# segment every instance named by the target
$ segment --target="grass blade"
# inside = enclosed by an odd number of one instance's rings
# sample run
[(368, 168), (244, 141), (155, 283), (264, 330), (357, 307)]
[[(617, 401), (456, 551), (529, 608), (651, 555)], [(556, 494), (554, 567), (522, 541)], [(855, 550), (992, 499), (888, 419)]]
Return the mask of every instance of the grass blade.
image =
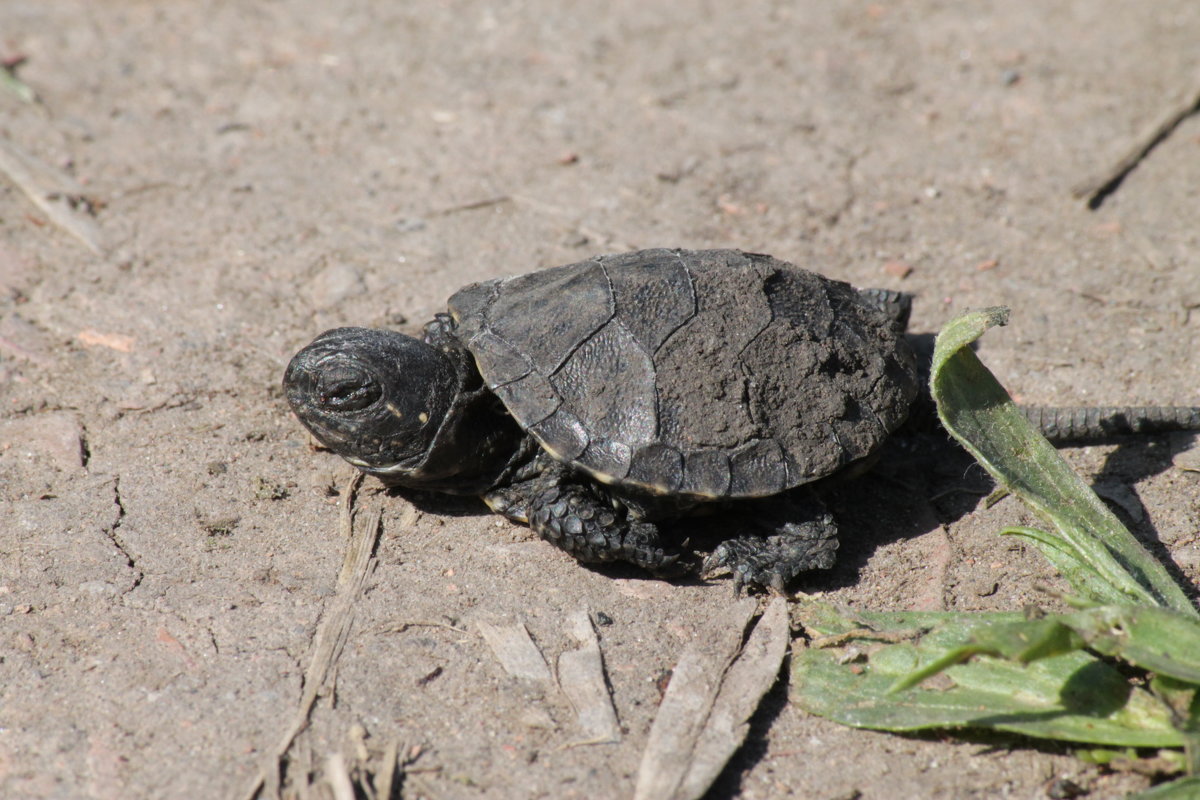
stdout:
[(947, 324), (937, 338), (930, 386), (943, 425), (1002, 486), (1014, 493), (1052, 526), (1060, 541), (1051, 545), (1047, 537), (1031, 537), (1068, 579), (1080, 579), (1075, 591), (1097, 602), (1112, 603), (1115, 596), (1129, 602), (1163, 606), (1191, 616), (1200, 616), (1182, 590), (1050, 445), (1025, 419), (1004, 389), (969, 347), (990, 327), (1007, 324), (1008, 309), (992, 308), (961, 315)]

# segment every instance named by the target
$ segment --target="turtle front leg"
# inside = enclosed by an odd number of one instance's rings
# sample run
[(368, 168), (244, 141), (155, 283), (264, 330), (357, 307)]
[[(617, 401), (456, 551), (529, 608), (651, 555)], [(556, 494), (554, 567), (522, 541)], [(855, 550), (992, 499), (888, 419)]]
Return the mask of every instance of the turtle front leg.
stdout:
[(423, 326), (424, 339), (426, 343), (436, 347), (454, 346), (462, 347), (455, 334), (456, 326), (452, 317), (446, 313), (436, 313), (433, 320)]
[(585, 563), (600, 563), (623, 560), (660, 575), (675, 574), (680, 554), (667, 551), (663, 546), (658, 526), (649, 522), (631, 519), (624, 506), (614, 505), (601, 489), (592, 484), (565, 479), (559, 470), (550, 470), (533, 479), (490, 492), (483, 497), (490, 507), (514, 520), (526, 523), (544, 539)]
[(723, 541), (701, 564), (701, 575), (706, 578), (728, 572), (732, 574), (735, 592), (740, 592), (744, 586), (768, 587), (782, 594), (789, 582), (801, 572), (813, 569), (828, 569), (834, 565), (838, 545), (836, 524), (815, 496), (790, 498), (786, 495), (775, 500), (754, 522), (769, 531), (770, 535), (740, 537)]

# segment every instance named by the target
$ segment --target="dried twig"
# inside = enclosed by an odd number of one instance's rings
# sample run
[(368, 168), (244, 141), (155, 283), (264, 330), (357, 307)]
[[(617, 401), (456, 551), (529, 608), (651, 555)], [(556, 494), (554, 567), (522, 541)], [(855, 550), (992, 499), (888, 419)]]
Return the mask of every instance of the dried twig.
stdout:
[(353, 782), (348, 772), (344, 757), (339, 753), (334, 753), (329, 756), (326, 763), (326, 771), (325, 778), (336, 800), (355, 800), (356, 796)]
[(533, 642), (524, 624), (496, 625), (480, 621), (476, 623), (481, 635), (497, 657), (505, 671), (515, 677), (547, 685), (554, 685), (554, 679), (541, 652)]
[(1191, 97), (1168, 113), (1144, 134), (1138, 137), (1128, 151), (1110, 167), (1075, 185), (1072, 189), (1073, 196), (1086, 200), (1088, 208), (1093, 210), (1099, 207), (1107, 196), (1113, 193), (1129, 173), (1133, 171), (1155, 147), (1165, 140), (1185, 118), (1200, 111), (1200, 91), (1196, 91)]
[(68, 175), (51, 167), (4, 138), (0, 138), (0, 170), (38, 206), (54, 224), (74, 237), (97, 256), (103, 255), (100, 231), (90, 214), (90, 207), (86, 200), (84, 190)]
[(413, 620), (415, 621), (404, 621), (393, 623), (376, 631), (379, 633), (402, 633), (413, 627), (429, 627), (446, 629), (461, 634), (469, 634), (468, 630), (451, 625), (453, 624), (431, 621)]
[(576, 712), (580, 726), (587, 738), (582, 742), (574, 742), (567, 746), (620, 742), (620, 728), (605, 676), (603, 661), (598, 638), (587, 610), (580, 610), (567, 617), (572, 635), (581, 645), (579, 649), (562, 653), (558, 658), (557, 669), (560, 686)]
[[(339, 500), (341, 507), (341, 512), (339, 520), (339, 530), (344, 540), (350, 540), (353, 533), (353, 525), (354, 503), (357, 492), (362, 483), (364, 474), (356, 470), (339, 493)], [(343, 575), (339, 574), (339, 584)], [(343, 573), (346, 567), (343, 563)]]
[(748, 720), (777, 677), (787, 647), (789, 636), (786, 600), (775, 598), (744, 644), (741, 637), (756, 607), (755, 601), (748, 598), (734, 604), (710, 627), (708, 639), (690, 644), (676, 666), (649, 735), (639, 772), (634, 795), (635, 800), (695, 800), (702, 797), (746, 736)]
[(355, 605), (376, 562), (373, 555), (380, 533), (381, 512), (375, 511), (364, 525), (354, 531), (352, 503), (354, 492), (361, 480), (361, 474), (356, 474), (342, 492), (343, 502), (342, 531), (351, 531), (336, 589), (336, 594), (315, 635), (311, 660), (305, 672), (303, 693), (291, 723), (245, 796), (250, 799), (257, 797), (271, 773), (278, 773), (280, 763), (301, 731), (308, 725), (310, 715), (320, 692), (327, 684), (348, 637), (354, 615)]
[(382, 765), (376, 780), (376, 787), (377, 797), (383, 800), (391, 800), (393, 794), (398, 765), (402, 776), (405, 764), (398, 763), (402, 753), (407, 753), (408, 749), (407, 745), (401, 745), (398, 740), (392, 739), (388, 744), (382, 757)]
[(749, 730), (749, 721), (763, 697), (776, 682), (790, 641), (790, 627), (786, 600), (777, 597), (770, 603), (744, 644), (740, 653), (725, 675), (718, 695), (694, 749), (690, 766), (677, 798), (699, 798), (704, 795), (744, 740)]
[(429, 212), (428, 216), (445, 216), (460, 212), (480, 209), (509, 202), (513, 199), (508, 195), (502, 195), (434, 210)]

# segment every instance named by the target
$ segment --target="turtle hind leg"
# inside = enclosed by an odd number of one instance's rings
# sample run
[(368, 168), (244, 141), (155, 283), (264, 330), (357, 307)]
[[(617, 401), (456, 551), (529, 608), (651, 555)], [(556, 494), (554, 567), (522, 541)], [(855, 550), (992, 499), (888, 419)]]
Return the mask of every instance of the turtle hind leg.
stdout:
[(631, 518), (623, 506), (613, 504), (607, 493), (592, 483), (572, 480), (565, 470), (551, 468), (534, 478), (485, 495), (485, 501), (495, 509), (515, 520), (527, 523), (541, 537), (585, 563), (629, 562), (660, 576), (678, 575), (683, 570), (679, 562), (680, 554), (665, 548), (658, 525)]
[(706, 578), (727, 572), (732, 574), (735, 593), (747, 586), (772, 589), (782, 594), (789, 582), (802, 572), (814, 569), (830, 569), (835, 562), (838, 545), (836, 524), (817, 498), (810, 495), (799, 500), (783, 496), (764, 506), (762, 515), (755, 519), (755, 524), (766, 528), (771, 532), (765, 536), (748, 535), (725, 540), (705, 559), (701, 567), (701, 575)]

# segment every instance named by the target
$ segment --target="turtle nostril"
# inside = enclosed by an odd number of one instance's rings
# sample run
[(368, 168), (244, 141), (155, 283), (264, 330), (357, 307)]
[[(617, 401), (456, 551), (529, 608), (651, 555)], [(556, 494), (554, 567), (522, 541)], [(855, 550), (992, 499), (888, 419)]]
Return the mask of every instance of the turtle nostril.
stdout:
[(351, 367), (335, 367), (324, 372), (319, 376), (317, 384), (317, 400), (322, 407), (337, 411), (356, 411), (364, 409), (377, 402), (383, 396), (382, 388), (367, 372)]

